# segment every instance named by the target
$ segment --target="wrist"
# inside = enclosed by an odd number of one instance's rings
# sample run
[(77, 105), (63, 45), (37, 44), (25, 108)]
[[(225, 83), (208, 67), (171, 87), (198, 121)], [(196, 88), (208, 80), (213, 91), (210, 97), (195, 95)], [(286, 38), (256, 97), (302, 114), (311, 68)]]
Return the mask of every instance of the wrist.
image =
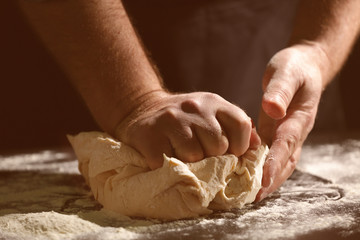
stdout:
[(160, 87), (143, 92), (134, 96), (129, 96), (123, 99), (123, 101), (119, 101), (111, 113), (112, 123), (111, 129), (109, 131), (110, 134), (120, 139), (124, 128), (130, 124), (133, 118), (134, 119), (142, 113), (156, 105), (162, 101), (162, 100), (171, 94), (164, 89)]

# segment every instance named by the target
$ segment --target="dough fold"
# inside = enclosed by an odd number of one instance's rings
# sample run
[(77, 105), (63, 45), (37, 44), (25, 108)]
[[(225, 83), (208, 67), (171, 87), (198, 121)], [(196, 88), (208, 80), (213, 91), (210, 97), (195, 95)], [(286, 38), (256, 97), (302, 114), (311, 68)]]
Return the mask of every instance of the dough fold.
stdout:
[(185, 218), (196, 217), (210, 213), (214, 210), (225, 210), (242, 207), (247, 203), (253, 202), (261, 186), (262, 170), (268, 149), (266, 145), (262, 145), (256, 150), (249, 150), (239, 159), (234, 155), (230, 154), (216, 157), (210, 157), (194, 163), (185, 163), (175, 158), (170, 158), (164, 155), (164, 162), (161, 168), (152, 170), (148, 167), (145, 160), (137, 151), (123, 143), (116, 141), (105, 133), (97, 132), (84, 132), (74, 136), (67, 136), (79, 161), (79, 169), (91, 189), (94, 196), (105, 208), (128, 216), (152, 218), (171, 220)]

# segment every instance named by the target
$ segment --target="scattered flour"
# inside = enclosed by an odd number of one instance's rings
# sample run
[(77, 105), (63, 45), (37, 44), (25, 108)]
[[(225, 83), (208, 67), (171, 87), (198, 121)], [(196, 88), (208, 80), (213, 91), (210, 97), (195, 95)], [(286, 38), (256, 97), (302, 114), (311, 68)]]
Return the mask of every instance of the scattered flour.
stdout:
[[(67, 239), (88, 239), (89, 236), (103, 235), (103, 228), (96, 224), (83, 219), (76, 215), (68, 215), (57, 213), (52, 211), (50, 212), (19, 214), (11, 214), (0, 216), (0, 230), (1, 228), (0, 238), (11, 239), (50, 239), (54, 240)], [(136, 238), (137, 234), (121, 228), (117, 228), (116, 230), (112, 231), (112, 235), (118, 239), (132, 239)]]
[(167, 222), (130, 218), (100, 209), (102, 208), (91, 196), (77, 169), (77, 161), (70, 152), (47, 151), (11, 156), (0, 156), (0, 239), (10, 240), (47, 239), (93, 240), (108, 239), (234, 239), (315, 239), (326, 236), (322, 239), (338, 239), (342, 237), (353, 239), (360, 239), (360, 171), (360, 141), (354, 140), (345, 142), (304, 146), (302, 158), (298, 166), (303, 171), (296, 174), (275, 193), (263, 202), (240, 209), (227, 212), (216, 212), (208, 217)]

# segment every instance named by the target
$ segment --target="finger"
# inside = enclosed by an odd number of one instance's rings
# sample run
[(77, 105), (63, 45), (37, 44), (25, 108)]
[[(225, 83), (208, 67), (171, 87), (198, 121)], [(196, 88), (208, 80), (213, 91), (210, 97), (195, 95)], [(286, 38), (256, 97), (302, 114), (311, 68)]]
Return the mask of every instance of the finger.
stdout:
[(262, 142), (260, 137), (258, 133), (257, 132), (255, 125), (253, 123), (252, 131), (251, 129), (250, 144), (249, 149), (253, 149), (253, 150), (258, 148), (261, 144), (261, 142)]
[[(286, 180), (285, 176), (289, 176), (289, 171), (292, 171), (291, 167), (295, 168), (296, 161), (294, 165), (290, 164), (298, 159), (300, 152), (300, 147), (311, 128), (311, 119), (307, 113), (300, 111), (292, 111), (290, 108), (289, 115), (285, 119), (280, 121), (274, 136), (267, 159), (264, 165), (263, 183), (262, 182), (264, 195), (265, 196), (273, 191), (282, 184), (282, 182)], [(294, 153), (296, 149), (299, 153)]]
[(269, 175), (264, 175), (263, 186), (267, 187), (271, 185), (274, 181), (277, 176), (277, 171), (281, 170), (283, 166), (285, 166), (288, 160), (293, 154), (295, 150), (301, 144), (302, 140), (301, 136), (303, 129), (303, 125), (293, 119), (288, 119), (279, 125), (275, 134), (268, 154), (266, 163), (264, 165), (264, 172)]
[(271, 146), (271, 143), (274, 131), (274, 128), (276, 121), (271, 118), (261, 109), (259, 116), (259, 120), (258, 127), (259, 125), (258, 132), (262, 140), (263, 141), (269, 146)]
[[(270, 186), (261, 188), (256, 197), (256, 201), (260, 201), (266, 197), (273, 192), (282, 185), (282, 183), (286, 181), (291, 175), (293, 172), (300, 157), (301, 152), (301, 148), (299, 147), (294, 153), (286, 162), (285, 166), (281, 166), (280, 168), (278, 164), (269, 164), (273, 166), (275, 166), (268, 170), (269, 172), (264, 168), (264, 180), (265, 176), (269, 177), (269, 175), (276, 176), (276, 178), (270, 180)], [(263, 183), (265, 186), (264, 182)]]
[(165, 154), (169, 157), (175, 156), (174, 155), (173, 150), (171, 145), (169, 139), (163, 135), (149, 134), (144, 133), (141, 137), (141, 141), (137, 141), (136, 143), (132, 144), (135, 148), (140, 150), (141, 149), (140, 153), (143, 155), (149, 167), (153, 170), (162, 167), (163, 163), (163, 154)]
[(227, 138), (218, 121), (217, 121), (215, 117), (208, 119), (204, 119), (199, 123), (193, 127), (193, 130), (196, 134), (199, 140), (203, 150), (206, 157), (213, 156), (219, 156), (225, 154), (229, 146), (229, 142)]
[(196, 135), (189, 126), (180, 126), (176, 129), (172, 128), (168, 133), (168, 136), (176, 157), (180, 160), (186, 162), (193, 162), (201, 160), (204, 158), (204, 153), (199, 141)]
[(287, 165), (289, 160), (293, 154), (289, 154), (284, 146), (282, 141), (277, 141), (271, 146), (266, 162), (265, 162), (263, 170), (264, 170), (263, 185), (264, 188), (268, 188), (274, 183), (284, 167)]
[(278, 69), (270, 62), (265, 72), (263, 82), (263, 86), (264, 94), (262, 100), (262, 108), (271, 118), (276, 119), (280, 119), (286, 116), (286, 111), (292, 100), (295, 94), (300, 87), (300, 81), (296, 78), (292, 77), (286, 70), (286, 68), (282, 69)]
[[(237, 156), (240, 156), (245, 153), (249, 146), (252, 133), (252, 126), (251, 119), (246, 115), (244, 111), (235, 106), (229, 108), (219, 109), (216, 114), (216, 118), (220, 124), (222, 129), (225, 131), (227, 138), (229, 142), (228, 152), (233, 154)], [(253, 136), (253, 141), (256, 141), (256, 135)]]

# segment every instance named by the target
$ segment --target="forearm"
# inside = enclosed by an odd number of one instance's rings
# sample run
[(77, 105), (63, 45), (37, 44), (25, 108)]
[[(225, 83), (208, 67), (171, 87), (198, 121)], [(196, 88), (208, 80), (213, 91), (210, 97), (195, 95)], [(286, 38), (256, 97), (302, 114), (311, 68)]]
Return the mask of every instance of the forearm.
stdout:
[(299, 6), (292, 35), (290, 41), (290, 45), (301, 44), (307, 44), (315, 48), (322, 57), (319, 58), (322, 71), (323, 86), (325, 87), (334, 77), (343, 65), (360, 31), (360, 0), (301, 0)]
[(142, 101), (142, 96), (162, 89), (160, 81), (144, 52), (125, 11), (120, 0), (92, 0), (50, 1), (18, 1), (30, 23), (38, 33), (45, 44), (69, 76), (71, 80), (82, 96), (96, 120), (103, 129), (111, 133), (114, 131), (115, 125)]

